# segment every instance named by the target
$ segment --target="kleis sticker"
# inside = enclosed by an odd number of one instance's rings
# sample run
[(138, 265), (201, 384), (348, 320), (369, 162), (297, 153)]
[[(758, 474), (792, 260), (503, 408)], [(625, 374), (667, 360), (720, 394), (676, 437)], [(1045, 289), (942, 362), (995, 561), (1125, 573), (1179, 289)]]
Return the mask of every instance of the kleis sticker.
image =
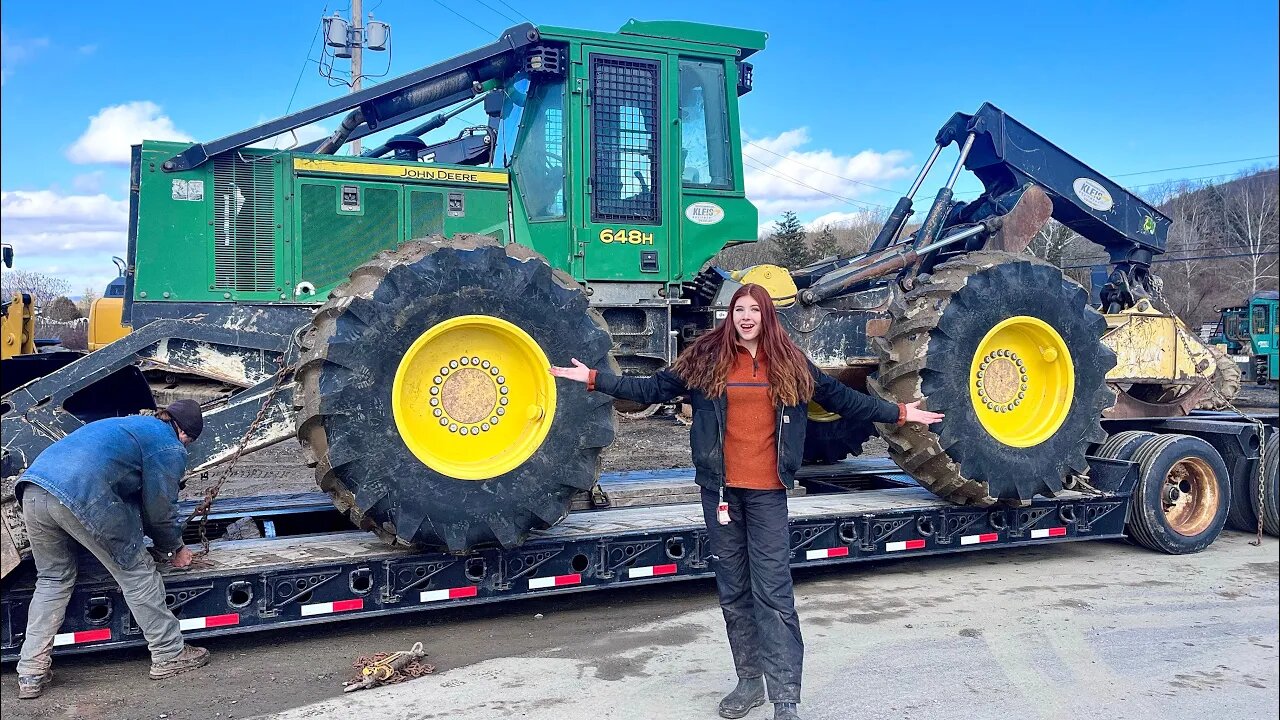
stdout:
[(1100, 184), (1088, 178), (1077, 178), (1073, 184), (1073, 189), (1078, 198), (1086, 205), (1091, 208), (1103, 212), (1110, 211), (1114, 206), (1114, 201), (1108, 190)]
[(719, 223), (725, 216), (724, 210), (718, 205), (714, 203), (705, 201), (691, 204), (686, 210), (685, 214), (688, 219), (693, 222), (700, 225), (713, 225)]

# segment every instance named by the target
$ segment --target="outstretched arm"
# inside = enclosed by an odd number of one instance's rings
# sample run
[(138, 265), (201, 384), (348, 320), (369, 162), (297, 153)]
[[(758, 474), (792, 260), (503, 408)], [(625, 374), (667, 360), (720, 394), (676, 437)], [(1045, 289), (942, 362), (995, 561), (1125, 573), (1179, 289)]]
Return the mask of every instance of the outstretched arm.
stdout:
[(897, 404), (856, 391), (810, 365), (811, 371), (815, 373), (815, 401), (829, 411), (834, 412), (844, 417), (862, 417), (869, 421), (902, 425), (908, 422), (915, 422), (927, 425), (944, 419), (942, 414), (920, 409), (920, 401), (906, 404)]
[(669, 401), (688, 392), (684, 382), (674, 373), (667, 369), (661, 370), (652, 376), (644, 377), (619, 376), (589, 368), (576, 359), (571, 358), (572, 368), (553, 366), (549, 369), (552, 375), (587, 384), (588, 390), (601, 392), (614, 397), (649, 404)]

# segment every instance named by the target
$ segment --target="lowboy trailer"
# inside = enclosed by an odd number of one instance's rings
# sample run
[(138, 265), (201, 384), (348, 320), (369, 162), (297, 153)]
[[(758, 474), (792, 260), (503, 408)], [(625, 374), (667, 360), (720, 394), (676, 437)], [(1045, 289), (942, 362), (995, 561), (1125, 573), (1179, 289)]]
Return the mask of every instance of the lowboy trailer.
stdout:
[[(606, 474), (600, 486), (619, 505), (626, 501), (628, 485), (646, 485), (651, 498), (673, 498), (684, 502), (579, 511), (515, 549), (488, 548), (457, 555), (390, 546), (368, 533), (352, 529), (323, 493), (225, 499), (210, 512), (210, 532), (218, 536), (232, 520), (250, 516), (264, 538), (215, 541), (198, 569), (166, 572), (167, 601), (188, 637), (193, 639), (531, 597), (708, 577), (714, 573), (700, 503), (687, 501), (696, 490), (689, 469)], [(1189, 417), (1106, 421), (1109, 438), (1088, 456), (1090, 473), (1069, 490), (1019, 506), (967, 507), (943, 500), (918, 485), (887, 458), (860, 458), (800, 470), (804, 494), (790, 499), (791, 561), (798, 568), (977, 550), (1128, 537), (1149, 548), (1176, 555), (1206, 548), (1227, 525), (1249, 531), (1259, 512), (1275, 517), (1277, 415), (1246, 417), (1224, 413), (1199, 413)], [(65, 654), (144, 645), (145, 641), (112, 578), (86, 554), (63, 628), (55, 639), (55, 653)], [(21, 647), (35, 572), (29, 563), (4, 580), (0, 611), (0, 660), (14, 661)], [(1266, 496), (1256, 504), (1260, 482)]]

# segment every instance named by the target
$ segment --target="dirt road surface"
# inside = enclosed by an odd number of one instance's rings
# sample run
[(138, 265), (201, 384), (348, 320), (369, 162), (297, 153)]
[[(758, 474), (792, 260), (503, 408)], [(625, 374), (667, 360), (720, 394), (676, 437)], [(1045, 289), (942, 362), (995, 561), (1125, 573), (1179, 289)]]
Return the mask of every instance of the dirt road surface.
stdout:
[[(1255, 549), (1244, 534), (1228, 533), (1204, 553), (1179, 557), (1161, 556), (1123, 542), (1091, 542), (984, 552), (797, 573), (798, 606), (807, 645), (803, 716), (815, 720), (853, 717), (979, 720), (986, 718), (1275, 718), (1280, 684), (1277, 661), (1280, 546), (1273, 537)], [(0, 680), (0, 712), (6, 718), (338, 718), (485, 718), (574, 719), (714, 718), (717, 699), (733, 684), (733, 671), (712, 584), (693, 581), (618, 592), (609, 591), (209, 640), (214, 662), (207, 669), (166, 681), (148, 681), (146, 652), (138, 650), (59, 659), (55, 683), (39, 701), (18, 701), (12, 669)], [(355, 656), (408, 647), (421, 640), (438, 673), (405, 684), (344, 695), (339, 691)]]

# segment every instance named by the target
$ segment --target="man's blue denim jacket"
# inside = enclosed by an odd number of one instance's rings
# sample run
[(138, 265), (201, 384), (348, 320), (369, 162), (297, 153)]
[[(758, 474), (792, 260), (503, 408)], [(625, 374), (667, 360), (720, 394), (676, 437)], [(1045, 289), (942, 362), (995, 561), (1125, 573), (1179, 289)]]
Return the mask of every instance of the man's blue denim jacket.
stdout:
[(188, 453), (169, 423), (149, 415), (98, 420), (83, 426), (44, 450), (19, 479), (16, 491), (20, 501), (24, 482), (42, 487), (68, 508), (122, 567), (134, 567), (144, 552), (144, 530), (158, 550), (171, 553), (182, 547), (181, 520), (176, 507), (180, 481), (186, 469)]

